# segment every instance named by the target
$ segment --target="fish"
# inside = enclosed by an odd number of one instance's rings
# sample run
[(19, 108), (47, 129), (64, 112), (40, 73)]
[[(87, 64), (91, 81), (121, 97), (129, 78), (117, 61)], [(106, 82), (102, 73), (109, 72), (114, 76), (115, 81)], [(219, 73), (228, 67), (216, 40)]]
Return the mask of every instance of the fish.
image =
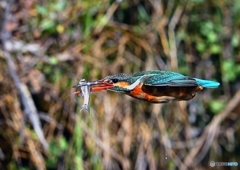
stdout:
[(81, 107), (80, 112), (82, 112), (84, 110), (86, 110), (89, 114), (90, 110), (89, 104), (90, 98), (90, 93), (94, 91), (105, 90), (112, 87), (112, 85), (105, 82), (101, 80), (93, 81), (89, 81), (89, 82), (84, 79), (80, 79), (80, 80), (77, 85), (76, 85), (72, 87), (77, 89), (76, 90), (75, 94), (79, 96), (83, 96), (84, 97), (84, 101)]
[(78, 88), (78, 91), (74, 93), (78, 95), (78, 96), (82, 96), (84, 97), (84, 101), (81, 107), (80, 112), (84, 111), (82, 110), (87, 110), (85, 111), (90, 112), (89, 102), (90, 98), (90, 87), (92, 84), (91, 82), (87, 82), (85, 79), (81, 79), (78, 83), (78, 85), (72, 87), (77, 88)]

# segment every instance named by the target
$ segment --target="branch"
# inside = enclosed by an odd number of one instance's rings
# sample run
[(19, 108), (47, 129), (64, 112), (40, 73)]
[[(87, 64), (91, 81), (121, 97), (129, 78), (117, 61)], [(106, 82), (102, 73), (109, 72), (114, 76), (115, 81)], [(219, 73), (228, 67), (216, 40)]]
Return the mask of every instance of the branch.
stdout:
[(40, 141), (45, 149), (49, 148), (48, 147), (48, 144), (44, 136), (39, 119), (36, 108), (33, 101), (28, 89), (26, 85), (22, 83), (21, 82), (16, 72), (16, 69), (14, 63), (12, 59), (9, 51), (8, 48), (11, 43), (12, 36), (10, 32), (6, 29), (6, 23), (8, 20), (9, 16), (11, 16), (11, 8), (15, 1), (16, 0), (8, 0), (4, 14), (1, 31), (1, 41), (3, 45), (3, 53), (5, 57), (7, 62), (10, 75), (12, 78), (19, 93), (21, 101), (24, 107), (24, 117), (28, 116), (34, 128), (34, 129), (38, 136)]
[[(215, 137), (216, 138), (218, 133), (216, 133), (219, 128), (220, 125), (223, 120), (232, 113), (233, 110), (239, 105), (240, 101), (240, 90), (238, 90), (234, 97), (229, 102), (224, 110), (216, 116), (213, 119), (205, 129), (205, 130), (202, 135), (199, 139), (195, 146), (186, 157), (184, 161), (184, 165), (187, 167), (195, 166), (201, 161), (208, 151), (211, 146), (211, 145), (213, 141)], [(184, 169), (186, 168), (182, 166), (180, 169)]]

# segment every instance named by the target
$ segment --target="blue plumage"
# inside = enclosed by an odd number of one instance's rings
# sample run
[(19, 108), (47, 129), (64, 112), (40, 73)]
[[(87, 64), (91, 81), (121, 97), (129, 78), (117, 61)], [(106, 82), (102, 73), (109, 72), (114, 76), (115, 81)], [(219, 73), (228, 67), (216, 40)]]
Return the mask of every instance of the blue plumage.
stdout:
[(138, 99), (147, 101), (153, 103), (165, 103), (173, 101), (188, 100), (192, 99), (196, 94), (196, 93), (200, 91), (204, 88), (216, 88), (221, 84), (214, 81), (195, 78), (189, 77), (175, 72), (159, 70), (153, 70), (149, 71), (145, 71), (137, 73), (132, 76), (124, 74), (118, 74), (105, 77), (103, 81), (113, 85), (113, 87), (107, 89), (117, 92), (121, 92), (131, 96)]
[(219, 83), (214, 81), (206, 80), (195, 78), (194, 78), (199, 86), (201, 86), (205, 88), (216, 88), (221, 84)]
[(200, 79), (196, 78), (192, 78), (175, 72), (159, 70), (153, 70), (151, 71), (146, 71), (140, 72), (134, 75), (133, 75), (131, 83), (143, 76), (147, 76), (143, 83), (146, 85), (153, 86), (164, 86), (181, 87), (185, 87), (200, 86), (204, 88), (217, 88), (220, 84), (220, 83), (213, 81)]

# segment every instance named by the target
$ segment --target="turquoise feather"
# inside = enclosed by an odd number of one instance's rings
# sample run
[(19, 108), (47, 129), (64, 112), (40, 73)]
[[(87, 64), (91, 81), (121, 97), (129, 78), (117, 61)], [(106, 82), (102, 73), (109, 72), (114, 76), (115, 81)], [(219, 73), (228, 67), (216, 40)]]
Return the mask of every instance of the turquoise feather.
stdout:
[(199, 86), (201, 86), (205, 88), (216, 88), (221, 84), (219, 83), (214, 81), (206, 80), (195, 78), (194, 78)]
[(147, 78), (144, 82), (145, 85), (156, 86), (167, 86), (184, 87), (197, 86), (201, 86), (205, 88), (217, 88), (220, 84), (220, 83), (213, 81), (209, 80), (205, 80), (196, 78), (192, 78), (175, 72), (159, 70), (154, 70), (150, 71), (145, 71), (135, 74), (132, 78), (132, 82), (134, 82), (134, 81), (142, 76), (147, 76), (152, 75), (151, 77)]

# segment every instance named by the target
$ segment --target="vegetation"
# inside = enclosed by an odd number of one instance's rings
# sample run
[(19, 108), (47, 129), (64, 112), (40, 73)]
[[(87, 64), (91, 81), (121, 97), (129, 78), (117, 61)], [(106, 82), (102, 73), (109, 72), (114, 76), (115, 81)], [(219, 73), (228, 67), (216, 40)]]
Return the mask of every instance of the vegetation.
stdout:
[[(179, 1), (157, 0), (128, 0), (122, 1), (104, 0), (100, 1), (94, 0), (43, 0), (38, 2), (33, 0), (6, 0), (0, 2), (1, 25), (0, 72), (0, 169), (19, 169), (23, 170), (34, 169), (91, 169), (95, 170), (108, 169), (143, 169), (184, 169), (188, 168), (207, 169), (210, 161), (221, 162), (239, 162), (240, 130), (239, 116), (240, 110), (240, 28), (240, 1), (188, 0)], [(209, 89), (202, 92), (189, 102), (177, 102), (166, 104), (151, 104), (128, 97), (124, 95), (105, 91), (91, 94), (90, 107), (90, 114), (79, 113), (83, 98), (74, 96), (73, 85), (77, 84), (79, 79), (93, 80), (100, 79), (108, 75), (119, 73), (133, 74), (140, 71), (154, 69), (170, 70), (194, 77), (219, 81), (222, 85), (217, 89)], [(229, 167), (230, 170), (238, 167)]]

